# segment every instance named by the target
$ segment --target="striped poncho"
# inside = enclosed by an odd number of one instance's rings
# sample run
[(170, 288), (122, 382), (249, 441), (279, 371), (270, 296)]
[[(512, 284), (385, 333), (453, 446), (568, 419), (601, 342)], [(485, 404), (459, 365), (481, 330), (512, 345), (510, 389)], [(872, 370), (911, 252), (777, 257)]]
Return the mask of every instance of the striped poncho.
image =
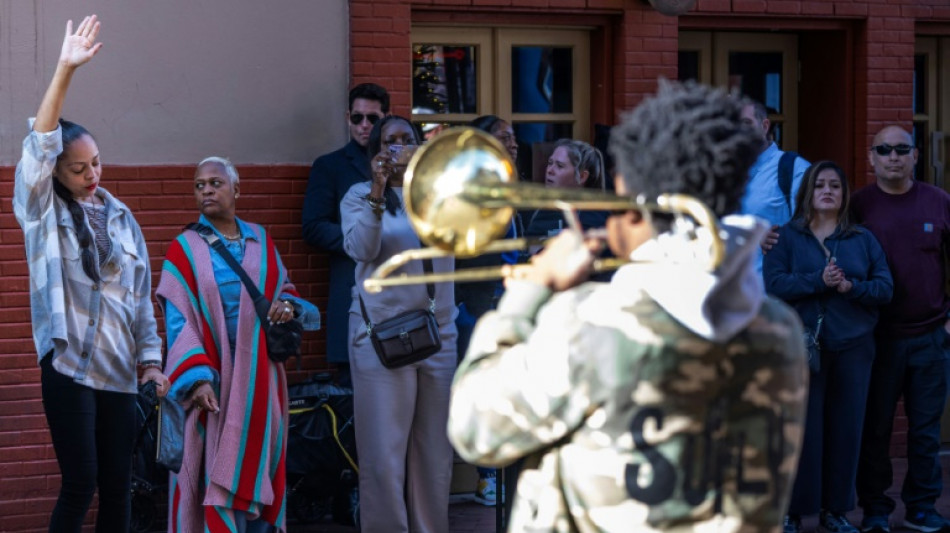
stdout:
[[(157, 292), (160, 302), (173, 304), (185, 317), (185, 325), (168, 350), (166, 373), (173, 383), (189, 370), (203, 367), (219, 377), (219, 413), (211, 414), (197, 409), (189, 409), (186, 425), (183, 464), (179, 474), (170, 477), (169, 531), (187, 533), (205, 530), (212, 533), (235, 531), (234, 510), (241, 510), (262, 518), (285, 532), (285, 476), (287, 409), (286, 376), (282, 365), (271, 362), (267, 356), (265, 336), (253, 304), (246, 291), (241, 290), (240, 309), (233, 361), (219, 290), (215, 280), (209, 246), (195, 231), (185, 231), (172, 242), (166, 256)], [(247, 239), (242, 266), (270, 302), (281, 293), (296, 294), (272, 242), (260, 225), (250, 224), (256, 239)], [(185, 398), (182, 405), (188, 410), (191, 403)]]

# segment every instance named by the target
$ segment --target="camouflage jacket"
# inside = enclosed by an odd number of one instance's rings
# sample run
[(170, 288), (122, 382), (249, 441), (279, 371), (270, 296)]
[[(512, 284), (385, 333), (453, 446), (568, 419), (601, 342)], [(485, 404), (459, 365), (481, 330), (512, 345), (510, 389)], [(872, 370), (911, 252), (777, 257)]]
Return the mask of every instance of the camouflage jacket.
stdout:
[(621, 276), (622, 268), (610, 283), (588, 283), (553, 296), (547, 289), (523, 282), (511, 282), (497, 310), (486, 314), (476, 326), (471, 346), (453, 384), (449, 426), (450, 439), (462, 457), (476, 464), (501, 467), (525, 457), (509, 526), (510, 532), (747, 531), (777, 531), (787, 505), (798, 461), (807, 395), (807, 374), (800, 324), (793, 310), (777, 300), (760, 296), (740, 330), (726, 341), (713, 341), (688, 329), (646, 293), (647, 276)]

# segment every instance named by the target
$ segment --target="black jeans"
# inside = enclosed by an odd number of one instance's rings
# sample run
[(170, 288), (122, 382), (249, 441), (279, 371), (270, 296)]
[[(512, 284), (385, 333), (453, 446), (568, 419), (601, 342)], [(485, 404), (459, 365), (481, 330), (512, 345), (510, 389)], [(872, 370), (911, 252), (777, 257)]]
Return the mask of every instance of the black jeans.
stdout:
[(132, 456), (136, 431), (135, 395), (97, 390), (77, 383), (52, 368), (52, 355), (48, 354), (41, 362), (41, 380), (44, 409), (62, 478), (60, 493), (50, 520), (49, 532), (79, 532), (98, 485), (99, 493), (99, 509), (97, 514), (96, 531), (102, 533), (128, 533), (130, 522), (130, 500)]
[(928, 333), (904, 338), (876, 336), (877, 353), (873, 364), (857, 480), (857, 495), (865, 515), (889, 515), (895, 508), (894, 500), (885, 494), (892, 484), (892, 470), (889, 452), (894, 416), (898, 400), (903, 394), (905, 414), (908, 420), (907, 448), (908, 468), (901, 493), (908, 515), (917, 512), (934, 510), (935, 503), (942, 493), (942, 474), (938, 455), (940, 447), (940, 422), (948, 394), (948, 374), (950, 370), (950, 339), (941, 324)]
[(820, 372), (810, 375), (807, 416), (801, 455), (789, 508), (789, 515), (805, 515), (816, 514), (822, 509), (836, 513), (846, 513), (854, 507), (855, 482), (872, 365), (875, 355), (875, 340), (870, 335), (845, 350), (821, 350)]

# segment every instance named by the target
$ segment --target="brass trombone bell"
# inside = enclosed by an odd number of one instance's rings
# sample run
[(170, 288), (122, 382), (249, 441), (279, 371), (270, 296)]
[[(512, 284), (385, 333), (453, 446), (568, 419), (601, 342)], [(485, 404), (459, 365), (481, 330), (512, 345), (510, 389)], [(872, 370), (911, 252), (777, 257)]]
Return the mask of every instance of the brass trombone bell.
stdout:
[[(392, 274), (410, 261), (454, 255), (463, 258), (506, 251), (527, 249), (534, 241), (527, 239), (504, 239), (516, 209), (561, 209), (569, 222), (576, 221), (575, 210), (639, 211), (649, 218), (651, 212), (671, 213), (677, 216), (688, 215), (699, 225), (709, 229), (709, 269), (717, 268), (722, 259), (724, 250), (715, 216), (702, 202), (686, 195), (661, 195), (656, 203), (585, 189), (549, 188), (539, 184), (518, 183), (513, 164), (506, 149), (492, 136), (474, 128), (458, 127), (445, 130), (418, 149), (409, 162), (403, 182), (405, 208), (410, 222), (420, 239), (428, 248), (409, 250), (392, 256), (363, 282), (367, 292), (378, 292), (387, 286), (454, 281), (478, 281), (506, 277), (520, 266), (486, 267), (448, 273), (422, 275)], [(604, 271), (618, 268), (629, 261), (621, 259), (595, 260), (594, 271)]]
[(509, 184), (516, 180), (514, 165), (506, 149), (492, 136), (478, 129), (459, 127), (448, 129), (437, 135), (415, 153), (408, 164), (403, 182), (405, 206), (410, 222), (424, 243), (462, 257), (471, 257), (480, 254), (488, 244), (504, 237), (514, 214), (514, 207), (506, 205), (487, 208), (468, 198), (465, 193), (473, 188), (490, 189), (501, 184)]

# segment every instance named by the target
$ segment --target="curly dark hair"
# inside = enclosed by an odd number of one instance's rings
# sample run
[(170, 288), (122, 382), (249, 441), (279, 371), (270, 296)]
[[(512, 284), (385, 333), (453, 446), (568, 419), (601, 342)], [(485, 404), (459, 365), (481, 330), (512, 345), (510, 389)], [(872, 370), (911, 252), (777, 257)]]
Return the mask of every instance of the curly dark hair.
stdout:
[(621, 124), (613, 128), (608, 150), (616, 162), (616, 168), (630, 196), (644, 195), (651, 201), (663, 193), (677, 193), (690, 195), (703, 202), (719, 217), (736, 212), (739, 208), (748, 177), (748, 171), (760, 152), (761, 142), (749, 126), (743, 125), (740, 120), (742, 106), (739, 100), (724, 91), (692, 82), (680, 83), (660, 80), (658, 94), (647, 98), (634, 110), (624, 116)]

